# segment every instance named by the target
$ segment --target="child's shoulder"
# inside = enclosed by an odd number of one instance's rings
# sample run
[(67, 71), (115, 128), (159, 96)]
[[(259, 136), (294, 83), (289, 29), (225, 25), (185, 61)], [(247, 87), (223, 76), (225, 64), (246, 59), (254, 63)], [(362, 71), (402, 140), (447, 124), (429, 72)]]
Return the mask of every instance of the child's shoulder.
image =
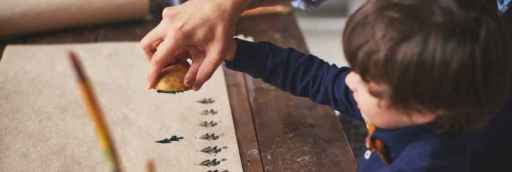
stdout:
[(392, 164), (398, 169), (407, 169), (413, 171), (428, 171), (445, 172), (457, 171), (461, 172), (470, 171), (469, 166), (470, 156), (468, 156), (471, 152), (469, 144), (466, 137), (448, 137), (436, 135), (432, 135), (416, 141), (408, 145), (395, 160), (396, 164)]

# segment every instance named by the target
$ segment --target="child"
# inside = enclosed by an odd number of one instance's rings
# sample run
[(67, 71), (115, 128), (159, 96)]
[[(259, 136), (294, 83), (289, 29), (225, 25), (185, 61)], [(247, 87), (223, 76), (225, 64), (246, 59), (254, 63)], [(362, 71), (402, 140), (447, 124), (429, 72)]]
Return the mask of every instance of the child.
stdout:
[(505, 106), (512, 90), (512, 58), (511, 37), (505, 28), (504, 19), (498, 15), (494, 4), (489, 5), (489, 1), (483, 0), (369, 0), (348, 19), (344, 33), (343, 42), (346, 58), (351, 67), (338, 67), (330, 65), (314, 56), (303, 54), (292, 49), (283, 49), (268, 43), (254, 43), (237, 40), (231, 43), (237, 46), (236, 52), (230, 52), (233, 56), (226, 58), (227, 67), (250, 74), (297, 96), (309, 97), (315, 102), (329, 106), (356, 120), (363, 120), (368, 124), (370, 131), (367, 145), (368, 149), (358, 161), (358, 171), (475, 171), (486, 166), (481, 165), (496, 158), (489, 155), (499, 149), (497, 132), (502, 132), (505, 126), (503, 120), (510, 120), (510, 105)]

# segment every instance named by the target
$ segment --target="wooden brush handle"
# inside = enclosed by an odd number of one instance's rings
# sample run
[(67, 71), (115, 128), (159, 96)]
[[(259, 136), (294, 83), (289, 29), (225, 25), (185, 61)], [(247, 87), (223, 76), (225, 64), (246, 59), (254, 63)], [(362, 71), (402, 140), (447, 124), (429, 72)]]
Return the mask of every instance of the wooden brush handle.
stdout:
[(270, 3), (263, 3), (258, 6), (251, 8), (248, 9), (242, 12), (241, 16), (243, 17), (247, 17), (265, 15), (286, 15), (291, 13), (292, 12), (292, 8), (289, 3), (290, 2), (274, 2)]
[(92, 88), (79, 60), (77, 54), (73, 52), (69, 52), (69, 58), (75, 71), (79, 84), (80, 88), (80, 92), (90, 116), (95, 125), (97, 137), (100, 144), (102, 150), (106, 158), (112, 167), (112, 170), (116, 172), (122, 172), (122, 169), (119, 155), (115, 146), (102, 112), (99, 105)]
[(273, 14), (274, 15), (287, 15), (291, 13), (292, 12), (292, 8), (288, 5), (282, 4), (275, 4), (277, 5), (269, 6), (264, 6), (258, 7), (251, 9), (246, 10), (243, 12), (242, 12), (241, 16), (244, 17), (256, 16)]

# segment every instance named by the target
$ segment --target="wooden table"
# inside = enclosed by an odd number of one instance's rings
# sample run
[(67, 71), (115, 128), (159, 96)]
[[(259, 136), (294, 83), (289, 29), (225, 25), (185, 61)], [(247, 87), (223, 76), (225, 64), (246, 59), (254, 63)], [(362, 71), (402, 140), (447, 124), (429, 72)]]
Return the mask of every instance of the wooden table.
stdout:
[[(325, 172), (355, 171), (356, 165), (350, 146), (340, 124), (333, 113), (329, 108), (315, 104), (306, 99), (292, 96), (258, 80), (254, 80), (250, 76), (226, 69), (226, 78), (232, 111), (234, 116), (243, 167), (246, 172), (280, 172), (284, 171), (303, 172), (310, 172), (314, 171)], [(73, 43), (114, 41), (138, 41), (151, 29), (158, 23), (154, 21), (122, 23), (64, 30), (59, 32), (40, 34), (0, 43), (0, 56), (7, 43), (32, 44)], [(307, 53), (307, 49), (302, 34), (299, 29), (294, 15), (280, 16), (267, 15), (250, 18), (245, 18), (239, 22), (238, 32), (252, 37), (257, 41), (268, 41), (284, 47), (292, 47)]]

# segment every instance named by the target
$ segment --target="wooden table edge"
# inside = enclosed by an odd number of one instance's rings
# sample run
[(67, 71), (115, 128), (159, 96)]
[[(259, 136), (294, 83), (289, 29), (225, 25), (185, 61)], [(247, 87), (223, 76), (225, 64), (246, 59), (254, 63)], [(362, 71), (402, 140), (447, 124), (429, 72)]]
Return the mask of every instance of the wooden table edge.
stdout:
[(247, 86), (245, 79), (244, 74), (223, 67), (229, 99), (233, 117), (234, 123), (236, 130), (237, 140), (239, 147), (240, 155), (242, 159), (242, 165), (245, 172), (264, 172), (263, 163), (261, 157), (257, 135), (252, 112), (252, 108), (249, 101)]

